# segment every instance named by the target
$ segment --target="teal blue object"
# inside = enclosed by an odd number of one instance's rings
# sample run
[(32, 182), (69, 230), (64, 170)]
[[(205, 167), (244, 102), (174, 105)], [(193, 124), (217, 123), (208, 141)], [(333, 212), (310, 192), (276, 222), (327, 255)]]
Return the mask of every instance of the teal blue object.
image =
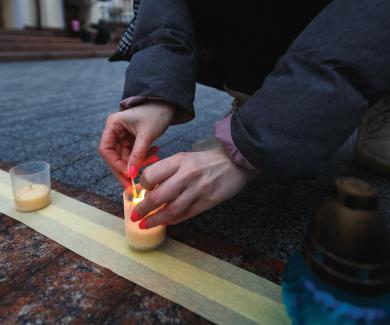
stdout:
[(302, 255), (299, 251), (290, 259), (283, 276), (282, 288), (283, 292), (283, 301), (294, 324), (383, 324), (390, 324), (390, 293), (374, 296), (359, 296), (336, 288), (325, 282), (319, 278), (306, 266)]

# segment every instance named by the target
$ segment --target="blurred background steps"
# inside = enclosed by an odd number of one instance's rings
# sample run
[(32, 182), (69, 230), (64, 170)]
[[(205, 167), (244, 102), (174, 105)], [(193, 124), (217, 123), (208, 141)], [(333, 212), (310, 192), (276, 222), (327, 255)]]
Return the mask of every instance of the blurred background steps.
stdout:
[(62, 36), (48, 35), (42, 31), (42, 36), (38, 33), (31, 34), (30, 32), (24, 33), (22, 30), (16, 33), (12, 31), (12, 32), (5, 31), (0, 29), (0, 41), (2, 45), (4, 41), (5, 42), (19, 43), (24, 42), (50, 42), (59, 43), (63, 42), (68, 43), (80, 43), (81, 41), (80, 39), (71, 37)]
[(66, 36), (66, 32), (64, 30), (56, 29), (44, 29), (40, 30), (25, 28), (27, 29), (20, 30), (22, 29), (0, 29), (0, 35), (4, 34), (11, 35), (20, 35), (18, 34), (28, 35), (35, 36), (33, 35), (44, 36)]
[(113, 52), (112, 50), (96, 49), (91, 50), (84, 50), (76, 51), (78, 50), (66, 51), (43, 51), (21, 52), (0, 52), (0, 62), (24, 61), (37, 60), (48, 60), (71, 59), (84, 58), (105, 57), (109, 57)]
[(108, 57), (114, 52), (116, 47), (114, 43), (109, 43), (105, 45), (98, 45), (91, 43), (83, 43), (79, 38), (63, 36), (65, 34), (57, 31), (43, 30), (20, 30), (0, 29), (0, 61), (7, 62), (13, 61), (36, 60), (61, 59), (97, 57)]

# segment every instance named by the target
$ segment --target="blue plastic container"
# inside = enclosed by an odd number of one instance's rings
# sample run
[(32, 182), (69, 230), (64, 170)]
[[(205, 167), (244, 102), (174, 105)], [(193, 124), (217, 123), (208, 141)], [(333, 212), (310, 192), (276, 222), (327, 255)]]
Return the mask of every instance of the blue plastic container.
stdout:
[(353, 294), (337, 288), (322, 280), (311, 271), (304, 261), (303, 255), (299, 252), (294, 255), (290, 260), (284, 274), (282, 285), (283, 295), (283, 301), (294, 324), (390, 324), (390, 293), (374, 296), (364, 296)]
[(366, 182), (353, 178), (338, 178), (336, 182), (332, 197), (325, 200), (318, 212), (314, 217), (307, 235), (302, 252), (298, 252), (290, 259), (283, 276), (282, 286), (284, 303), (294, 324), (390, 324), (390, 233), (385, 219), (378, 207), (377, 193), (375, 188)]

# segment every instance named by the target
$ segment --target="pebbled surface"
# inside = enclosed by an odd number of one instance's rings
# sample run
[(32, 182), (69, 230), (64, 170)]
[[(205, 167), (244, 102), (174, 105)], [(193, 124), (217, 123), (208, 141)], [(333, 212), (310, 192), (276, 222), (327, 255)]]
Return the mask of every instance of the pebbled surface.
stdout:
[[(83, 258), (66, 249), (49, 239), (7, 216), (0, 214), (0, 248), (2, 253), (0, 257), (0, 324), (28, 323), (37, 324), (41, 323), (146, 324), (208, 324), (208, 321), (180, 306), (114, 274), (110, 271)], [(263, 256), (242, 246), (234, 245), (221, 238), (209, 236), (184, 224), (170, 227), (168, 235), (175, 239), (275, 282), (279, 284), (284, 265), (282, 261)], [(84, 191), (77, 188), (54, 181), (53, 188), (67, 195), (106, 211), (123, 217), (121, 206), (107, 199)], [(0, 168), (8, 169), (3, 163)]]
[[(126, 63), (109, 63), (103, 59), (82, 60), (12, 63), (0, 64), (0, 161), (13, 164), (31, 160), (46, 160), (52, 164), (52, 177), (62, 182), (101, 196), (120, 204), (122, 190), (96, 152), (106, 115), (117, 110), (123, 86)], [(258, 253), (286, 260), (296, 249), (300, 248), (310, 217), (316, 210), (322, 199), (330, 193), (333, 181), (337, 176), (352, 175), (368, 180), (379, 187), (381, 199), (387, 218), (390, 213), (390, 187), (388, 179), (378, 177), (362, 169), (353, 162), (354, 134), (324, 167), (314, 179), (301, 180), (285, 185), (275, 184), (261, 177), (235, 198), (187, 222), (194, 229), (210, 236), (217, 235), (232, 243), (247, 247)], [(161, 156), (165, 157), (181, 151), (189, 151), (193, 142), (212, 134), (213, 124), (229, 110), (231, 99), (224, 93), (198, 85), (195, 103), (197, 114), (196, 119), (184, 125), (171, 127), (157, 142), (161, 147)]]
[[(119, 216), (123, 216), (121, 201), (121, 188), (97, 154), (97, 147), (106, 116), (118, 109), (126, 63), (111, 64), (102, 59), (78, 60), (0, 64), (0, 168), (5, 169), (20, 162), (43, 159), (52, 164), (53, 189)], [(4, 215), (0, 215), (0, 324), (21, 323), (128, 323), (132, 324), (189, 323), (209, 323), (184, 308), (156, 295), (65, 249), (54, 242)], [(335, 177), (345, 175), (356, 175), (377, 185), (380, 191), (380, 199), (387, 217), (390, 213), (390, 186), (387, 179), (375, 176), (354, 164), (352, 151), (354, 140), (353, 136), (323, 168), (315, 178), (282, 185), (273, 183), (261, 177), (251, 184), (235, 198), (183, 224), (168, 228), (168, 236), (278, 283), (286, 260), (301, 245), (309, 220), (323, 198), (329, 194)], [(212, 134), (213, 123), (228, 111), (231, 100), (226, 94), (198, 85), (195, 104), (198, 118), (185, 125), (172, 127), (157, 142), (162, 147), (160, 156), (165, 157), (181, 151), (189, 151), (193, 142)]]

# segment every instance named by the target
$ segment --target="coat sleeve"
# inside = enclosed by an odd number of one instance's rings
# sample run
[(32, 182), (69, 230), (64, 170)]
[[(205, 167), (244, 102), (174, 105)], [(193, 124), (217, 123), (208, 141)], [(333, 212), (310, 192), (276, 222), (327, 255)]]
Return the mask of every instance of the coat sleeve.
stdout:
[(285, 54), (278, 62), (274, 70), (266, 79), (261, 87), (232, 118), (232, 137), (240, 152), (257, 168), (272, 177), (284, 180), (313, 173), (345, 142), (358, 125), (366, 108), (386, 92), (390, 85), (390, 0), (334, 0), (310, 23), (291, 45)]
[(177, 118), (183, 121), (191, 119), (194, 114), (193, 102), (194, 100), (196, 77), (195, 36), (189, 9), (185, 0), (141, 0), (135, 27), (131, 58), (126, 72), (123, 99), (136, 96), (160, 98), (176, 105), (181, 116)]

